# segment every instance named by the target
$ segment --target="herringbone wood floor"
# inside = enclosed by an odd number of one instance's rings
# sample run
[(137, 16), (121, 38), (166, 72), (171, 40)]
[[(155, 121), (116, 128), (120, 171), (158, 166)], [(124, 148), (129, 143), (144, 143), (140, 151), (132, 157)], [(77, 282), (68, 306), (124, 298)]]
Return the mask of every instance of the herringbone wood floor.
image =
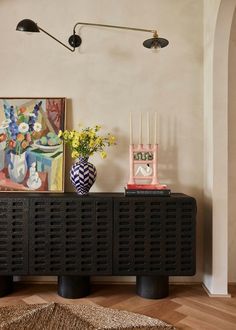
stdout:
[(81, 299), (65, 299), (57, 295), (57, 287), (53, 284), (15, 284), (14, 293), (0, 299), (0, 306), (20, 304), (30, 304), (50, 302), (58, 302), (71, 304), (88, 303), (95, 303), (105, 307), (111, 307), (139, 313), (163, 320), (174, 325), (179, 329), (223, 330), (236, 330), (236, 286), (230, 286), (230, 292), (233, 298), (209, 298), (203, 289), (200, 285), (174, 285), (170, 286), (170, 294), (168, 298), (157, 300), (144, 299), (135, 294), (135, 286), (131, 285), (93, 285), (92, 292), (88, 297)]

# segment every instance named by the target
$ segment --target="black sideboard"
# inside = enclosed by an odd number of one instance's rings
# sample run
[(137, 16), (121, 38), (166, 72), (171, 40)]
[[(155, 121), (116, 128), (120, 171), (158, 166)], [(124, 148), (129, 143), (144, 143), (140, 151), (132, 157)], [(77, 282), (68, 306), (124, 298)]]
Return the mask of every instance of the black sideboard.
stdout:
[(137, 276), (136, 286), (138, 295), (149, 298), (161, 298), (168, 295), (168, 276), (189, 276), (195, 274), (196, 258), (195, 238), (196, 232), (196, 202), (194, 198), (183, 194), (173, 194), (169, 197), (126, 197), (121, 193), (92, 193), (86, 196), (79, 196), (74, 193), (50, 194), (2, 193), (0, 195), (0, 296), (8, 294), (12, 289), (12, 275), (58, 275), (58, 292), (61, 296), (69, 298), (78, 298), (89, 294), (89, 276), (98, 275)]

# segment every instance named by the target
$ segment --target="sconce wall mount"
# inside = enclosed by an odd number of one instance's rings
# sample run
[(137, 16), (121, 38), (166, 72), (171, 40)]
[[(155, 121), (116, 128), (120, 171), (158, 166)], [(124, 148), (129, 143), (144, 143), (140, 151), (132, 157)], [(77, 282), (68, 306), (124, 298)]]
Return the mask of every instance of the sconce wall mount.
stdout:
[(170, 44), (168, 40), (163, 38), (159, 38), (156, 30), (152, 30), (122, 26), (112, 25), (93, 23), (83, 22), (79, 22), (75, 24), (73, 29), (73, 33), (68, 40), (69, 44), (72, 48), (69, 47), (64, 43), (39, 26), (33, 20), (29, 19), (22, 19), (17, 25), (16, 30), (26, 32), (42, 32), (49, 36), (49, 37), (53, 39), (72, 52), (81, 45), (82, 41), (81, 37), (76, 33), (76, 28), (78, 25), (93, 26), (109, 28), (118, 29), (130, 30), (135, 31), (148, 32), (153, 34), (153, 37), (144, 41), (143, 44), (144, 47), (154, 49), (163, 48)]

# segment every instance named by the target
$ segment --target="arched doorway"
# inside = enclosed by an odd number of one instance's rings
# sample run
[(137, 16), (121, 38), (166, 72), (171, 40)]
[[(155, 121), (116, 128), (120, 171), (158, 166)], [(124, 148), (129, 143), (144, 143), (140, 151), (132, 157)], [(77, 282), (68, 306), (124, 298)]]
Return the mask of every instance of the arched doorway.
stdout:
[[(206, 216), (205, 241), (205, 264), (204, 283), (210, 293), (214, 295), (222, 295), (224, 296), (228, 294), (228, 195), (228, 104), (229, 50), (231, 26), (233, 21), (234, 11), (236, 7), (236, 0), (222, 0), (213, 2), (210, 5), (208, 0), (208, 9), (212, 5), (215, 11), (210, 14), (216, 17), (214, 23), (215, 28), (212, 31), (212, 39), (209, 44), (205, 43), (205, 54), (208, 53), (204, 59), (205, 63), (204, 92), (205, 132), (204, 140), (205, 142), (205, 172), (204, 187)], [(208, 32), (206, 28), (205, 33)]]

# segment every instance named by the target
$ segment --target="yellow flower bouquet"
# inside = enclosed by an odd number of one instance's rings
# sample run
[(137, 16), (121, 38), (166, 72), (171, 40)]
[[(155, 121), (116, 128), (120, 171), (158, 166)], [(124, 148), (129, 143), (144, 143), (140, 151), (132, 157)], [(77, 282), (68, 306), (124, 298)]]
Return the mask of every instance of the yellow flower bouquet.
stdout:
[(107, 155), (105, 148), (116, 144), (116, 138), (109, 133), (105, 136), (102, 136), (97, 133), (101, 130), (101, 126), (97, 125), (96, 126), (83, 128), (79, 131), (71, 130), (60, 131), (58, 135), (66, 144), (68, 144), (71, 150), (71, 154), (72, 158), (77, 158), (82, 157), (87, 158), (92, 155), (96, 152), (99, 152), (101, 157), (104, 159)]
[(88, 162), (88, 158), (96, 152), (99, 152), (102, 158), (106, 158), (107, 154), (106, 153), (105, 148), (116, 144), (116, 140), (114, 136), (109, 133), (103, 136), (98, 133), (101, 127), (97, 125), (96, 126), (83, 128), (78, 132), (74, 130), (70, 131), (71, 130), (60, 131), (58, 135), (65, 143), (69, 145), (71, 152), (72, 158), (77, 158), (76, 162), (72, 167), (70, 171), (70, 179), (78, 194), (80, 195), (84, 195), (88, 194), (91, 187), (94, 183), (96, 179), (97, 173), (96, 169), (94, 165)]

